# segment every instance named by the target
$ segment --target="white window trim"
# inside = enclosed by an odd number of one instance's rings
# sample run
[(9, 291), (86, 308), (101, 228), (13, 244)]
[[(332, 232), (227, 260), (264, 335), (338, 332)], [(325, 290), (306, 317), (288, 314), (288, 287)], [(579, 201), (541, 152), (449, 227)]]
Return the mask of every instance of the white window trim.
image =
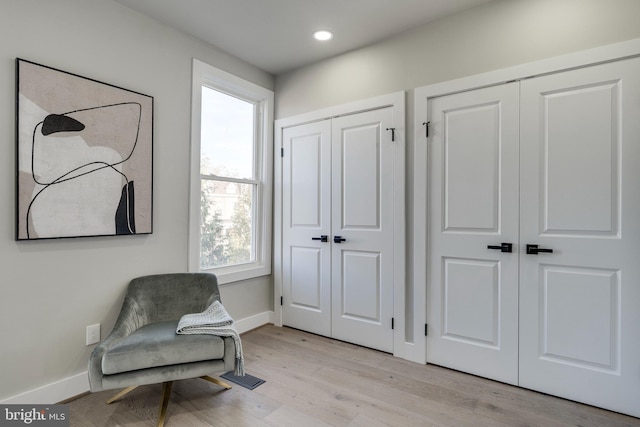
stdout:
[[(271, 274), (272, 199), (273, 161), (273, 126), (274, 92), (193, 58), (192, 81), (191, 160), (190, 178), (188, 263), (190, 272), (205, 271), (215, 273), (220, 284), (229, 283)], [(203, 85), (231, 94), (256, 101), (257, 105), (259, 126), (257, 128), (262, 145), (257, 148), (258, 166), (257, 170), (260, 190), (257, 202), (255, 224), (258, 231), (256, 238), (256, 261), (248, 263), (205, 270), (200, 270), (200, 189), (201, 181), (200, 170), (201, 102)]]

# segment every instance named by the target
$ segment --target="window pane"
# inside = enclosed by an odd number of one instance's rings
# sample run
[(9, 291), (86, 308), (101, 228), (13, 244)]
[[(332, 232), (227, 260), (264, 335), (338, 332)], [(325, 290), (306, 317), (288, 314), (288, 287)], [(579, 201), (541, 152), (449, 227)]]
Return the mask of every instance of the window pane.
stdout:
[(246, 263), (255, 261), (255, 252), (253, 242), (253, 225), (252, 218), (255, 184), (244, 184), (232, 182), (212, 180), (201, 180), (201, 242), (200, 257), (201, 269), (206, 269)]
[(201, 129), (201, 174), (254, 179), (254, 113), (255, 109), (254, 104), (206, 87), (202, 87)]

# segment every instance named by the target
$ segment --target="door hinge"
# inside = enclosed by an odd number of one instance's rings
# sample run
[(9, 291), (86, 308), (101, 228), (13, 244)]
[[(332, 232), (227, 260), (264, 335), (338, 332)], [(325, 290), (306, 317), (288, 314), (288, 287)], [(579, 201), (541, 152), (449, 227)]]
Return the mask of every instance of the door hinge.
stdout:
[(281, 153), (281, 157), (284, 157), (284, 148), (281, 148), (280, 153)]
[(283, 296), (281, 296), (280, 301), (280, 305), (283, 306)]
[(425, 324), (424, 335), (427, 336), (428, 336), (428, 324)]
[(426, 138), (430, 137), (429, 136), (429, 129), (430, 121), (426, 121), (428, 122), (423, 122), (423, 127), (424, 125), (426, 129), (425, 133), (426, 131)]
[(392, 316), (391, 321), (391, 328), (393, 331), (394, 327), (394, 319)]

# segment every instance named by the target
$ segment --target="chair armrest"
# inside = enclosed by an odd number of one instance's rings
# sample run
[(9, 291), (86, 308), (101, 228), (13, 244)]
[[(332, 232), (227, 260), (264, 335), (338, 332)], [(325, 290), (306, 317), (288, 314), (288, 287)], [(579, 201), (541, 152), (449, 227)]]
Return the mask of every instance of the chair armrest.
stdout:
[(106, 338), (99, 343), (93, 350), (90, 356), (88, 365), (88, 372), (90, 387), (91, 391), (98, 391), (102, 390), (102, 358), (107, 351), (122, 339), (128, 336), (144, 325), (148, 323), (148, 317), (134, 299), (127, 296), (124, 301), (121, 310), (113, 328)]

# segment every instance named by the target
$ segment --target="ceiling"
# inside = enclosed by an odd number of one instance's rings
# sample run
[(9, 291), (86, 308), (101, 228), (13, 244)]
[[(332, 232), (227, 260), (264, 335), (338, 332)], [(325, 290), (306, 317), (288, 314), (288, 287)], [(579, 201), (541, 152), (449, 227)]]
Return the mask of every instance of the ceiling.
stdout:
[[(385, 38), (416, 27), (428, 22), (493, 0), (114, 0), (119, 3), (172, 27), (215, 46), (224, 51), (274, 75), (377, 42)], [(327, 29), (334, 32), (334, 38), (327, 42), (318, 42), (311, 37), (316, 29)]]

